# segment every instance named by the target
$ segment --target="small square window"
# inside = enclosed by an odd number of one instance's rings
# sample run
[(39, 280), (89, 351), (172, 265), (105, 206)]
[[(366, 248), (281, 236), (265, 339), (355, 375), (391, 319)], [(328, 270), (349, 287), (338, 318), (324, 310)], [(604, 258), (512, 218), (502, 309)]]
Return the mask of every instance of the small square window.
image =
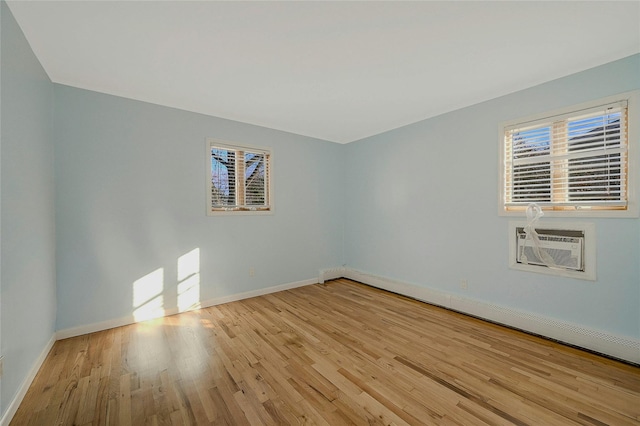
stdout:
[(271, 150), (267, 149), (227, 143), (213, 139), (207, 139), (207, 146), (207, 184), (208, 214), (243, 212), (248, 213), (263, 213), (272, 211), (271, 196)]

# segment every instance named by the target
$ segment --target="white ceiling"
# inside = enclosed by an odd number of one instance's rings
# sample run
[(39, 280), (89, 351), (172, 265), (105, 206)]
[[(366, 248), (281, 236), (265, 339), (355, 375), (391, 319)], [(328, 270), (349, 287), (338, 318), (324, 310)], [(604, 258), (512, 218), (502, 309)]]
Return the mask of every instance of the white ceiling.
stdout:
[(22, 1), (7, 2), (40, 62), (53, 82), (250, 123), (341, 143), (353, 141), (509, 93), (640, 52), (640, 1), (438, 2), (322, 2), (112, 1)]

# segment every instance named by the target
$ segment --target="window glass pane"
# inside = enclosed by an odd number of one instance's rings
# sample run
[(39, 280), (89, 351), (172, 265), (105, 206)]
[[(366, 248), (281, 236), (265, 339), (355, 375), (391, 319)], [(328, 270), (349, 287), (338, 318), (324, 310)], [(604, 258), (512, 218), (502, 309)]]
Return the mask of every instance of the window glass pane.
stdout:
[(518, 159), (545, 155), (549, 155), (551, 144), (551, 127), (547, 126), (544, 127), (518, 131), (513, 132), (512, 136), (513, 144), (513, 158)]
[(601, 155), (569, 160), (569, 200), (574, 201), (595, 201), (618, 200), (624, 197), (621, 191), (621, 160), (619, 152), (613, 154)]
[(595, 150), (612, 149), (620, 146), (620, 126), (621, 112), (616, 113), (596, 116), (567, 122), (568, 130), (569, 152)]
[(235, 151), (213, 147), (211, 151), (212, 207), (228, 207), (236, 205), (236, 190), (235, 186), (236, 180), (236, 176)]
[(266, 166), (266, 156), (262, 153), (245, 152), (244, 158), (245, 164), (244, 171), (245, 169), (245, 205), (250, 206), (262, 206), (266, 205), (266, 178), (265, 174)]
[(536, 202), (551, 201), (551, 168), (549, 162), (541, 162), (532, 164), (518, 165), (513, 166), (513, 192), (511, 200), (515, 202), (521, 201)]
[(621, 112), (612, 113), (568, 122), (569, 146), (569, 152), (599, 151), (603, 154), (569, 160), (569, 201), (595, 201), (618, 200), (622, 198), (621, 189), (621, 158), (619, 153), (606, 154), (607, 149), (614, 149), (620, 147), (620, 126)]

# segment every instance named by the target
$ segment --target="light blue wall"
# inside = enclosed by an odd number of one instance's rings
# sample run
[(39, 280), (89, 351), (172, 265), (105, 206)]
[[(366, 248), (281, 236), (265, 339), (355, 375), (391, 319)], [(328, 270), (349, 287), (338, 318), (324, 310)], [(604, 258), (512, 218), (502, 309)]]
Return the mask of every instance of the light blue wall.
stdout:
[(54, 334), (56, 309), (55, 270), (55, 239), (53, 165), (53, 86), (29, 46), (6, 4), (1, 1), (1, 93), (2, 124), (1, 129), (1, 220), (0, 224), (1, 240), (0, 284), (1, 296), (1, 350), (5, 357), (2, 383), (0, 413), (4, 413), (39, 356)]
[[(342, 264), (344, 164), (341, 145), (254, 126), (55, 84), (56, 137), (56, 178), (58, 313), (58, 330), (126, 317), (134, 312), (132, 286), (135, 281), (159, 268), (164, 268), (163, 301), (165, 309), (176, 308), (177, 259), (197, 247), (200, 251), (201, 278), (200, 300), (207, 300), (262, 288), (317, 278), (319, 269)], [(275, 214), (263, 216), (206, 216), (205, 141), (207, 137), (272, 148)], [(248, 273), (251, 266), (256, 271), (253, 277)]]
[[(1, 216), (2, 206), (1, 187), (2, 179), (1, 174), (2, 166), (1, 168), (2, 148), (2, 111), (1, 100), (0, 103), (0, 357), (4, 353), (2, 349), (2, 271), (2, 243), (1, 245), (2, 237), (2, 227), (1, 225), (2, 221)], [(2, 86), (1, 82), (2, 70), (2, 17), (5, 4), (2, 0), (0, 3), (0, 101), (2, 98)], [(4, 412), (4, 407), (2, 401), (2, 379), (0, 375), (0, 419), (2, 419)]]
[[(349, 267), (406, 282), (542, 315), (625, 336), (640, 337), (639, 317), (640, 307), (640, 248), (639, 243), (640, 223), (639, 219), (582, 219), (596, 224), (598, 281), (593, 282), (515, 271), (508, 268), (508, 217), (498, 217), (499, 136), (498, 127), (500, 122), (640, 88), (640, 54), (609, 64), (356, 142), (345, 145), (347, 201), (345, 227), (345, 260)], [(468, 290), (460, 289), (460, 279), (468, 279)]]

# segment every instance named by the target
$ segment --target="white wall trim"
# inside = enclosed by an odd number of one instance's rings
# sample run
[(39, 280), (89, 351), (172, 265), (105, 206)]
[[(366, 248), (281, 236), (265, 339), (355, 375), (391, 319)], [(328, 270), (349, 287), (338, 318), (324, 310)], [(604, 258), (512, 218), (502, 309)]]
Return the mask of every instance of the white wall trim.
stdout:
[(319, 272), (319, 276), (318, 283), (322, 284), (326, 281), (340, 278), (345, 277), (346, 268), (343, 266), (339, 267), (322, 269)]
[(31, 369), (23, 381), (17, 392), (4, 414), (0, 420), (0, 426), (8, 426), (19, 407), (23, 399), (42, 365), (53, 346), (56, 340), (56, 335), (54, 334), (47, 343), (42, 351), (34, 363)]
[[(301, 281), (294, 282), (236, 294), (201, 301), (199, 309), (221, 304), (250, 298), (304, 286), (318, 283), (318, 279), (309, 279)], [(56, 336), (56, 340), (60, 340), (109, 329), (132, 324), (137, 322), (132, 314), (128, 316), (104, 321), (65, 329), (57, 331)], [(179, 313), (178, 307), (165, 310), (164, 316), (174, 315)]]
[(640, 339), (625, 336), (621, 336), (547, 317), (498, 305), (450, 294), (436, 290), (414, 285), (349, 268), (345, 268), (345, 277), (378, 288), (414, 298), (429, 303), (535, 334), (640, 365)]

